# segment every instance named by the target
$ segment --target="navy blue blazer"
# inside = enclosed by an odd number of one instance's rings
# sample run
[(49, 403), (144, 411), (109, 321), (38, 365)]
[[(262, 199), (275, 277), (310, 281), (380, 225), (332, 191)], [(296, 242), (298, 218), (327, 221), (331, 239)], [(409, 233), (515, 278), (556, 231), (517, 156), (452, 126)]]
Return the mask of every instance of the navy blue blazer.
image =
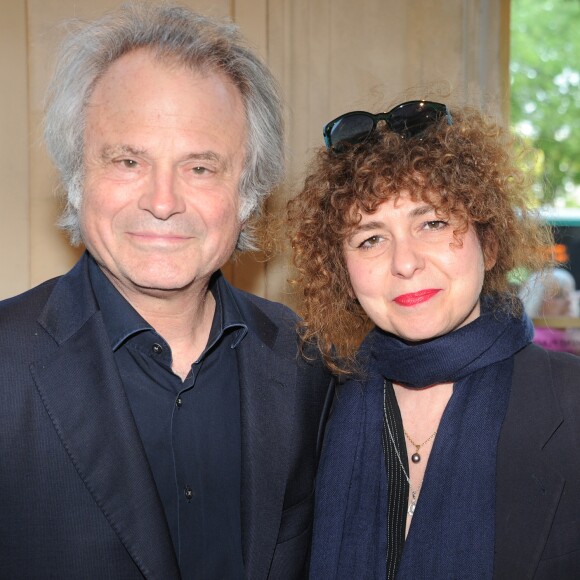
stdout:
[(580, 358), (569, 354), (547, 351), (535, 345), (530, 345), (515, 355), (511, 394), (507, 413), (498, 444), (496, 495), (496, 550), (494, 564), (494, 580), (570, 580), (580, 578)]
[[(163, 509), (112, 354), (104, 325), (90, 286), (85, 255), (71, 272), (0, 304), (0, 578), (149, 579), (172, 580), (180, 577)], [(319, 362), (307, 363), (297, 354), (296, 316), (285, 307), (233, 289), (234, 296), (250, 330), (236, 350), (240, 377), (242, 458), (241, 491), (242, 542), (246, 576), (251, 579), (288, 579), (305, 577), (311, 535), (313, 483), (318, 460), (321, 436), (331, 394), (331, 378)]]

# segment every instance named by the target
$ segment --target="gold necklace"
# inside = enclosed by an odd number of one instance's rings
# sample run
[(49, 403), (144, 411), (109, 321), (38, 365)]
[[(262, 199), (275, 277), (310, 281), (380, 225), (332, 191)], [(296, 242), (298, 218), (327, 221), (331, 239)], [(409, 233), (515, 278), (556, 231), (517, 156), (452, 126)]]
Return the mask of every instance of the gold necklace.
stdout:
[[(406, 471), (400, 455), (388, 421), (385, 421), (389, 436), (402, 471), (409, 485), (410, 497), (410, 502), (408, 506), (407, 512), (409, 516), (413, 516), (416, 508), (419, 493), (422, 485), (422, 480), (416, 490), (412, 486), (410, 476)], [(386, 415), (386, 403), (383, 403), (384, 412)], [(386, 386), (386, 379), (385, 384)]]
[(415, 443), (406, 431), (404, 429), (404, 434), (412, 445), (416, 448), (415, 453), (412, 454), (411, 459), (414, 464), (421, 462), (421, 456), (419, 453), (420, 448), (422, 447), (430, 441), (436, 436), (437, 430), (428, 437), (423, 443), (419, 444)]

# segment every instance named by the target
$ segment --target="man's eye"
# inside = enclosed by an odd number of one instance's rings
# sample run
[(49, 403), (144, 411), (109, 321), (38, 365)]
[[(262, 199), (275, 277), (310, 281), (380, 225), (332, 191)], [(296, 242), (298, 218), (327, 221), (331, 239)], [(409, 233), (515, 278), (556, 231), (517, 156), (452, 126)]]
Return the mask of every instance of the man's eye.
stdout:
[(192, 170), (194, 174), (198, 175), (202, 175), (209, 172), (209, 170), (207, 167), (201, 166), (197, 166), (192, 168)]
[(121, 159), (116, 162), (126, 168), (131, 169), (136, 168), (138, 164), (135, 160), (131, 159)]

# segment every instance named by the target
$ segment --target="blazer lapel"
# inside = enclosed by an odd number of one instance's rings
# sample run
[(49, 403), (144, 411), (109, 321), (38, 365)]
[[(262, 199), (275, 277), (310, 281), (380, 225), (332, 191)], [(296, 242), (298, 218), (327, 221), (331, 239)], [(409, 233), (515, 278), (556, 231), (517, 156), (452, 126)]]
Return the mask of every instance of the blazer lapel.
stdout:
[(58, 283), (39, 322), (53, 337), (59, 345), (55, 354), (30, 366), (33, 378), (47, 411), (64, 446), (80, 477), (132, 558), (147, 579), (179, 579), (178, 568), (166, 521), (156, 488), (128, 402), (110, 350), (109, 341), (100, 315), (96, 310), (86, 271), (82, 259), (80, 265)]
[(543, 551), (564, 485), (564, 480), (553, 463), (550, 444), (550, 438), (562, 422), (562, 414), (553, 392), (550, 368), (546, 353), (531, 345), (516, 355), (510, 401), (499, 443), (497, 466), (496, 543), (494, 579), (532, 578)]
[[(291, 362), (278, 356), (251, 331), (238, 346), (238, 363), (240, 379), (242, 453), (242, 481), (241, 498), (242, 544), (246, 576), (253, 579), (267, 578), (272, 556), (274, 552), (281, 518), (288, 471), (287, 458), (291, 456), (292, 409), (288, 392), (293, 389), (296, 379), (296, 367)], [(280, 429), (280, 422), (271, 422), (268, 417), (287, 417), (290, 426)], [(286, 384), (280, 383), (282, 376)]]

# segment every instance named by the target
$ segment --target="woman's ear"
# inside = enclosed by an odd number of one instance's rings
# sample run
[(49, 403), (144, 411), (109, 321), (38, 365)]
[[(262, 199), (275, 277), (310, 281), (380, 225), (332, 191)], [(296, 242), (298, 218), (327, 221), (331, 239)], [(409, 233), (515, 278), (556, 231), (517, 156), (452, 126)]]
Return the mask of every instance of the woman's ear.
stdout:
[(490, 271), (495, 265), (497, 261), (498, 248), (498, 244), (497, 240), (489, 240), (485, 245), (483, 249), (485, 271)]

